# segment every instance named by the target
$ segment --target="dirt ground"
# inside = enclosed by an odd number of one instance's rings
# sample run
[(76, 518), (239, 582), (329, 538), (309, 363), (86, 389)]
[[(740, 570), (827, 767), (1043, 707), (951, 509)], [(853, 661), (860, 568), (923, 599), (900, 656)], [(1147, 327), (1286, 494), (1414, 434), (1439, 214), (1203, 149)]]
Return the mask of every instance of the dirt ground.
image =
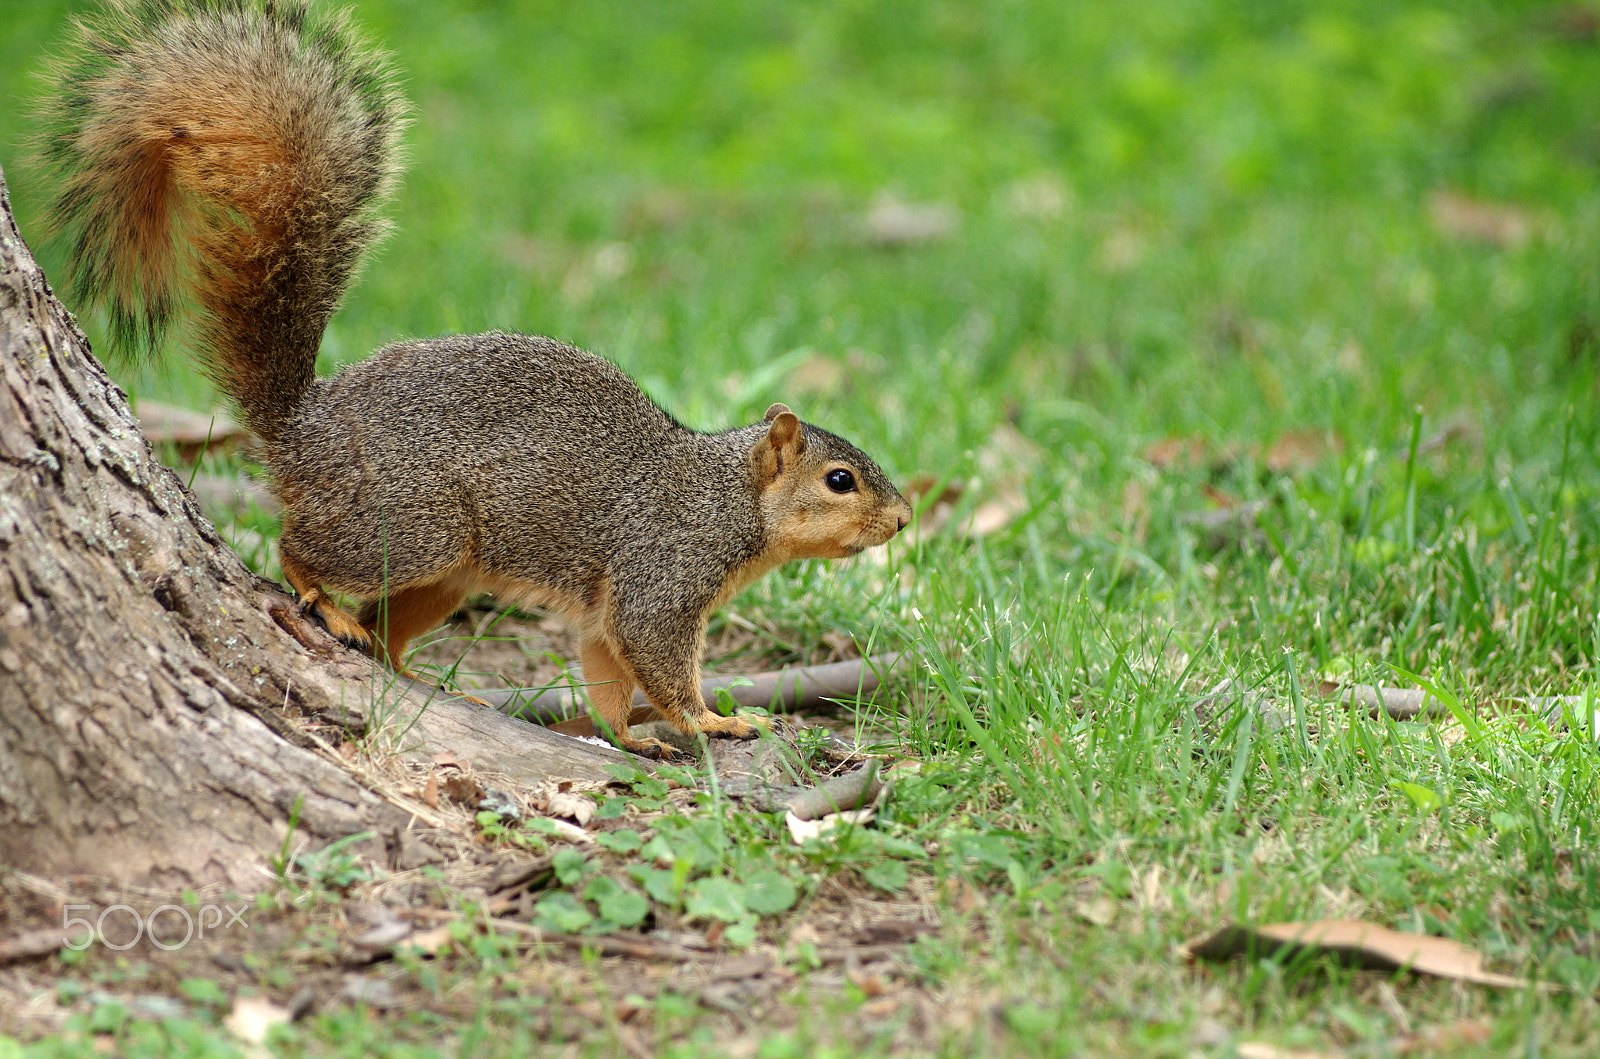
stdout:
[[(500, 1000), (514, 1002), (518, 1020), (540, 1040), (569, 1042), (573, 1051), (600, 1043), (647, 1056), (682, 1034), (713, 1027), (720, 1049), (752, 1055), (759, 1040), (832, 1007), (826, 1036), (850, 1039), (886, 1034), (910, 1047), (950, 1031), (952, 1014), (917, 969), (916, 941), (940, 927), (932, 881), (920, 876), (893, 896), (868, 886), (848, 871), (822, 874), (791, 912), (762, 919), (756, 944), (742, 950), (724, 943), (721, 927), (655, 907), (641, 928), (597, 937), (559, 935), (528, 926), (534, 903), (550, 884), (550, 854), (487, 845), (461, 814), (462, 825), (410, 837), (423, 843), (388, 852), (387, 871), (341, 892), (323, 888), (314, 898), (270, 886), (262, 899), (226, 894), (176, 894), (108, 886), (92, 877), (48, 880), (0, 872), (0, 1032), (27, 1040), (58, 1030), (69, 1016), (114, 997), (136, 1018), (158, 1020), (209, 1006), (219, 1016), (246, 1002), (297, 1018), (360, 1005), (373, 1012), (432, 1012), (441, 1042)], [(574, 644), (559, 619), (468, 610), (439, 632), (415, 661), (452, 671), (462, 687), (539, 686), (565, 680)], [(712, 630), (707, 671), (748, 672), (851, 658), (853, 644), (824, 645), (809, 658), (787, 656), (759, 631), (728, 620)], [(104, 939), (63, 959), (60, 930), (72, 917), (99, 919)], [(620, 878), (635, 859), (584, 846), (601, 872)], [(855, 740), (853, 717), (837, 713), (799, 719)], [(645, 830), (650, 819), (634, 816), (590, 823), (589, 832), (620, 825)], [(536, 810), (551, 791), (519, 792)], [(497, 921), (492, 943), (480, 928), (486, 914)], [(692, 792), (682, 789), (669, 799), (683, 807)]]
[[(195, 979), (216, 983), (218, 1012), (228, 1012), (240, 997), (256, 997), (297, 1018), (361, 1004), (375, 1012), (429, 1012), (457, 1028), (500, 1001), (517, 1001), (518, 1020), (537, 1039), (578, 1045), (611, 1039), (644, 1056), (691, 1024), (712, 1027), (720, 1045), (733, 1054), (752, 1053), (758, 1039), (799, 1026), (816, 1007), (833, 1008), (825, 1036), (847, 1040), (887, 1033), (909, 1046), (950, 1028), (952, 1014), (915, 968), (914, 942), (939, 927), (931, 881), (922, 878), (893, 899), (839, 876), (824, 881), (802, 907), (763, 926), (761, 940), (743, 951), (723, 946), (705, 925), (656, 920), (644, 930), (586, 939), (599, 955), (585, 955), (584, 941), (563, 935), (545, 941), (501, 933), (501, 959), (467, 961), (445, 950), (420, 969), (415, 959), (371, 952), (352, 941), (393, 918), (424, 928), (465, 921), (463, 913), (426, 902), (400, 909), (356, 896), (304, 909), (211, 894), (198, 907), (216, 904), (239, 921), (184, 942), (194, 924), (171, 910), (155, 916), (155, 927), (121, 952), (95, 944), (71, 967), (55, 955), (10, 960), (0, 968), (0, 1033), (27, 1039), (56, 1031), (68, 1016), (114, 997), (136, 1018), (159, 1019), (196, 1010)], [(103, 887), (88, 879), (66, 879), (48, 887), (18, 876), (0, 877), (0, 915), (8, 940), (61, 924), (64, 906), (129, 907), (106, 918), (107, 943), (124, 946), (136, 921), (162, 905), (183, 904), (176, 895)], [(671, 997), (685, 998), (693, 1012), (677, 1013)]]

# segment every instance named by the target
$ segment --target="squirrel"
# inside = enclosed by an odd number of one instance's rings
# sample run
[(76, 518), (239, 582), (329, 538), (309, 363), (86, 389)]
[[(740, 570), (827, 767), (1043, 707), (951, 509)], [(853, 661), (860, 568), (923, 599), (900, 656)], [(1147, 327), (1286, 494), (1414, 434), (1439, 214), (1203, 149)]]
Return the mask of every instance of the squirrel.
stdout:
[[(707, 434), (683, 427), (609, 361), (548, 338), (502, 332), (395, 342), (328, 378), (313, 370), (325, 326), (386, 224), (376, 213), (398, 178), (398, 139), (407, 114), (389, 58), (362, 40), (344, 13), (315, 13), (305, 0), (111, 0), (105, 14), (81, 21), (53, 70), (37, 153), (59, 182), (50, 217), (71, 245), (75, 299), (105, 311), (115, 346), (154, 351), (178, 323), (196, 362), (241, 413), (282, 507), (280, 566), (298, 599), (298, 613), (406, 676), (407, 644), (451, 616), (471, 593), (487, 591), (508, 604), (558, 607), (574, 625), (593, 709), (619, 747), (655, 759), (679, 759), (674, 747), (629, 734), (629, 712), (635, 686), (681, 731), (747, 739), (759, 733), (749, 716), (719, 716), (700, 698), (700, 665), (710, 613), (751, 582), (790, 559), (845, 557), (890, 540), (912, 517), (911, 507), (874, 461), (850, 443), (773, 403), (759, 424)], [(364, 601), (352, 616), (330, 591)]]

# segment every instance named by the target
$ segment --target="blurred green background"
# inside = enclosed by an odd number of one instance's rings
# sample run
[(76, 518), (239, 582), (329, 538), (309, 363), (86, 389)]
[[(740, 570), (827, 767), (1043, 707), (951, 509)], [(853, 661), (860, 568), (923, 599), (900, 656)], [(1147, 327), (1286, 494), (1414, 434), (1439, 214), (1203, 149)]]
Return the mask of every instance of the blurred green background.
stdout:
[[(1594, 9), (1554, 4), (843, 2), (493, 3), (368, 1), (357, 6), (359, 21), (396, 55), (417, 106), (409, 172), (392, 213), (400, 225), (330, 334), (329, 354), (345, 360), (391, 337), (501, 327), (551, 333), (608, 354), (644, 376), (668, 403), (702, 426), (747, 416), (778, 389), (722, 386), (802, 347), (842, 358), (849, 379), (812, 402), (874, 441), (890, 437), (902, 469), (946, 470), (1013, 403), (1041, 440), (1071, 440), (1072, 422), (1107, 413), (1118, 432), (1268, 436), (1284, 422), (1331, 426), (1393, 442), (1413, 406), (1546, 423), (1529, 396), (1592, 373), (1600, 308), (1600, 61)], [(78, 4), (12, 0), (0, 36), (0, 154), (26, 234), (36, 235), (43, 189), (20, 162), (32, 70)], [(885, 250), (859, 227), (876, 196), (949, 208), (950, 235)], [(1440, 221), (1451, 203), (1505, 213)]]
[[(1090, 571), (1103, 591), (1129, 585), (1168, 605), (1215, 595), (1215, 574), (1181, 519), (1218, 501), (1287, 495), (1266, 454), (1286, 436), (1312, 437), (1311, 472), (1297, 466), (1280, 548), (1313, 560), (1305, 592), (1369, 604), (1335, 643), (1310, 609), (1253, 619), (1273, 639), (1425, 667), (1428, 627), (1460, 616), (1415, 612), (1433, 569), (1390, 570), (1414, 545), (1470, 532), (1472, 563), (1505, 561), (1486, 540), (1530, 541), (1528, 511), (1570, 520), (1556, 658), (1580, 662), (1593, 618), (1600, 262), (1600, 7), (1567, 4), (871, 2), (478, 3), (366, 0), (357, 18), (396, 57), (416, 106), (408, 174), (391, 212), (398, 225), (327, 334), (329, 362), (347, 361), (394, 337), (504, 328), (551, 334), (616, 359), (689, 424), (709, 428), (751, 421), (774, 399), (859, 442), (902, 482), (918, 474), (993, 481), (997, 431), (1013, 425), (1027, 441), (1024, 518), (996, 545), (1001, 561), (1054, 585), (1063, 571)], [(20, 162), (32, 73), (78, 3), (11, 4), (0, 37), (0, 153), (25, 233), (36, 237), (47, 188)], [(116, 368), (132, 392), (207, 407), (210, 394), (183, 364)], [(1494, 657), (1502, 680), (1545, 686), (1550, 644), (1538, 636)], [(1215, 604), (1236, 616), (1257, 599), (1254, 579), (1279, 576), (1270, 553)], [(1170, 436), (1228, 458), (1163, 468), (1150, 448)], [(1413, 467), (1403, 459), (1413, 433), (1441, 442)], [(41, 248), (47, 271), (60, 275), (56, 248)]]

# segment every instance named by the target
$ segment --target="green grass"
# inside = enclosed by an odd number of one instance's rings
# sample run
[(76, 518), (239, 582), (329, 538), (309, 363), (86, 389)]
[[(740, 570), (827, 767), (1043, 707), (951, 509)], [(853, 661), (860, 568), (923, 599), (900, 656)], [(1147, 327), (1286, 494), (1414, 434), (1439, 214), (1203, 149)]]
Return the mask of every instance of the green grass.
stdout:
[[(778, 399), (873, 452), (898, 481), (919, 473), (997, 483), (988, 462), (1007, 423), (1037, 448), (1024, 462), (1026, 513), (987, 539), (896, 543), (891, 564), (809, 565), (768, 578), (733, 606), (795, 643), (842, 631), (915, 651), (918, 672), (884, 717), (930, 765), (889, 804), (888, 832), (937, 850), (911, 870), (975, 883), (986, 901), (942, 903), (945, 931), (914, 948), (916, 983), (947, 999), (948, 1026), (921, 1043), (949, 1054), (1225, 1055), (1241, 1039), (1331, 1050), (1381, 1044), (1403, 1029), (1484, 1018), (1492, 1038), (1459, 1054), (1589, 1055), (1597, 1036), (1600, 757), (1593, 738), (1479, 708), (1473, 726), (1378, 721), (1327, 705), (1312, 693), (1324, 675), (1403, 685), (1414, 672), (1473, 708), (1505, 695), (1590, 693), (1600, 644), (1600, 92), (1600, 42), (1570, 30), (1579, 9), (1530, 4), (886, 3), (481, 4), (365, 1), (359, 19), (398, 55), (419, 110), (393, 236), (328, 332), (330, 365), (397, 337), (502, 327), (548, 333), (613, 357), (691, 425), (749, 422)], [(1172, 946), (1221, 922), (1354, 916), (1451, 937), (1570, 992), (1501, 993), (1307, 963), (1182, 967)], [(27, 236), (47, 194), (19, 163), (26, 75), (70, 5), (35, 2), (8, 14), (0, 40), (0, 157)], [(880, 192), (953, 206), (961, 221), (950, 238), (885, 251), (862, 240), (858, 219)], [(857, 1046), (827, 1028), (866, 998), (800, 990), (821, 1014), (769, 1035), (765, 1055), (890, 1052), (892, 1035)], [(1280, 732), (1231, 716), (1211, 729), (1195, 723), (1190, 703), (1225, 679), (1238, 679), (1287, 712)], [(1475, 239), (1437, 218), (1441, 192), (1515, 211), (1525, 238)], [(1216, 545), (1191, 520), (1211, 506), (1206, 489), (1266, 503), (1257, 533)], [(848, 856), (806, 862), (762, 826), (741, 846), (809, 882), (854, 869)], [(130, 391), (205, 406), (209, 395), (184, 369), (121, 368)], [(514, 1042), (488, 998), (474, 1026), (387, 1026), (406, 1037)], [(343, 1033), (384, 1033), (377, 1015), (347, 1015), (299, 1030), (306, 1053), (332, 1051)], [(712, 1016), (693, 1007), (654, 1015), (664, 1050), (692, 1048)], [(1261, 454), (1292, 430), (1342, 445), (1276, 472)], [(1151, 463), (1149, 445), (1171, 435), (1237, 455), (1192, 465)], [(814, 386), (800, 366), (820, 355), (844, 371)]]

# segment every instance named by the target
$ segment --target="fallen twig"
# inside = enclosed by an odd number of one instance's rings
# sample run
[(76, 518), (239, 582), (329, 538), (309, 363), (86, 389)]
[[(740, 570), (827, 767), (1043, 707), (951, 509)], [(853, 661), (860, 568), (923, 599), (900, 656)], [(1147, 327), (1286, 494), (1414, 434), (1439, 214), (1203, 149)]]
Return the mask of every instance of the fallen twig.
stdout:
[(879, 776), (879, 760), (869, 760), (862, 768), (833, 778), (818, 786), (801, 791), (790, 798), (787, 803), (788, 810), (801, 820), (813, 820), (831, 813), (854, 809), (871, 802), (885, 786)]
[(1407, 689), (1369, 685), (1348, 685), (1330, 681), (1321, 681), (1316, 689), (1321, 697), (1334, 699), (1340, 704), (1365, 708), (1371, 716), (1385, 715), (1396, 720), (1412, 720), (1422, 717), (1441, 719), (1449, 717), (1450, 713), (1443, 703), (1422, 689)]
[[(1321, 681), (1317, 686), (1318, 696), (1334, 699), (1341, 704), (1365, 708), (1373, 717), (1385, 715), (1395, 720), (1448, 719), (1453, 715), (1445, 704), (1425, 690), (1368, 685), (1349, 685), (1331, 681)], [(1559, 696), (1514, 696), (1480, 700), (1482, 708), (1498, 714), (1505, 714), (1523, 710), (1539, 714), (1550, 727), (1560, 727), (1564, 722), (1564, 713), (1569, 706), (1576, 714), (1584, 706), (1585, 695)], [(1595, 719), (1591, 718), (1587, 723), (1598, 728)]]
[(53, 955), (68, 945), (82, 947), (94, 934), (77, 927), (47, 927), (28, 931), (0, 939), (0, 966), (16, 962)]
[[(790, 712), (813, 709), (829, 699), (850, 699), (876, 691), (884, 679), (903, 668), (905, 657), (876, 656), (872, 658), (744, 675), (709, 676), (702, 682), (701, 693), (708, 705), (715, 705), (719, 692), (726, 691), (738, 706), (775, 709)], [(476, 690), (472, 694), (508, 714), (537, 723), (567, 735), (583, 736), (596, 734), (582, 696), (572, 688), (554, 687), (539, 689)], [(635, 694), (630, 725), (661, 719), (660, 715), (641, 692)]]

